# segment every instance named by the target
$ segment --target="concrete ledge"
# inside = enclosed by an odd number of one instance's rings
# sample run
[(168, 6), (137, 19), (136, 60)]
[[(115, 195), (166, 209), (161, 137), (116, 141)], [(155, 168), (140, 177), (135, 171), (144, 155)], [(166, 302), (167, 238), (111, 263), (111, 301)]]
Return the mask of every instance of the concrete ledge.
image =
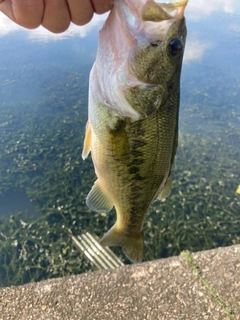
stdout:
[(164, 320), (183, 319), (199, 320), (206, 319), (212, 320), (233, 319), (240, 320), (240, 245), (239, 245), (191, 254), (185, 252), (180, 256), (140, 264), (121, 267), (112, 271), (91, 272), (75, 276), (39, 282), (17, 287), (0, 288), (0, 320), (26, 320), (30, 319), (43, 320), (76, 320), (94, 319), (98, 320), (123, 319), (132, 320), (136, 319), (145, 320), (149, 319), (153, 320), (158, 319)]

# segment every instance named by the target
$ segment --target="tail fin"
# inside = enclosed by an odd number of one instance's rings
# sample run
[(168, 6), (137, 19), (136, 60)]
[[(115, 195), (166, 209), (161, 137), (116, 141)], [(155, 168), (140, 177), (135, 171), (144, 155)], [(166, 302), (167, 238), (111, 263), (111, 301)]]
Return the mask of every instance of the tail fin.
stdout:
[(117, 232), (115, 229), (115, 224), (103, 237), (100, 241), (100, 244), (104, 246), (121, 246), (127, 258), (133, 262), (141, 262), (143, 258), (144, 239), (143, 235), (143, 231), (140, 232), (139, 235), (133, 237), (133, 236), (126, 235), (122, 233)]

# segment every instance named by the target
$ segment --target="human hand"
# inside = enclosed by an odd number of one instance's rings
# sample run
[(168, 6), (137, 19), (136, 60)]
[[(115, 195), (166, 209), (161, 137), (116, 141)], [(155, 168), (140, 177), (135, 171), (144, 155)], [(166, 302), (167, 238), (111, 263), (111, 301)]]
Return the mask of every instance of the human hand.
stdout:
[(70, 21), (77, 25), (83, 25), (88, 23), (92, 18), (94, 13), (101, 14), (111, 10), (113, 6), (113, 0), (0, 0), (0, 11), (10, 18), (14, 22), (26, 28), (33, 29), (41, 25), (50, 31), (56, 33), (64, 32), (69, 27)]

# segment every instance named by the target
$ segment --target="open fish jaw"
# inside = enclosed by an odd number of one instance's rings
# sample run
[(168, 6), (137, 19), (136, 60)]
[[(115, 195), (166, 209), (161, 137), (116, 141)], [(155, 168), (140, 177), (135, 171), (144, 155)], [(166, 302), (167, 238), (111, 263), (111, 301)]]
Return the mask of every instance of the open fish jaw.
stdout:
[(117, 111), (122, 116), (131, 118), (138, 121), (142, 116), (133, 109), (126, 99), (124, 94), (127, 89), (138, 85), (145, 84), (138, 77), (130, 67), (138, 51), (143, 48), (148, 46), (155, 41), (161, 41), (165, 38), (175, 21), (181, 20), (183, 16), (183, 8), (185, 8), (187, 1), (176, 2), (179, 6), (172, 4), (164, 4), (164, 10), (162, 10), (168, 18), (157, 22), (141, 19), (146, 6), (157, 5), (160, 9), (163, 4), (147, 0), (136, 1), (116, 0), (115, 5), (99, 34), (99, 43), (96, 61), (91, 73), (91, 85), (90, 90), (95, 93), (103, 104), (109, 105)]

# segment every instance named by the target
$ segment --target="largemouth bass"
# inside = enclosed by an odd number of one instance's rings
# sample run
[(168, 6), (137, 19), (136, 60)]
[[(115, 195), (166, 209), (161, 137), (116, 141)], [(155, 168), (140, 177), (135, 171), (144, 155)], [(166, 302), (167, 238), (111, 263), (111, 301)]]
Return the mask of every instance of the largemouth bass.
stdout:
[(154, 200), (163, 199), (169, 194), (171, 187), (171, 171), (178, 144), (178, 125), (180, 76), (186, 36), (186, 28), (184, 16), (184, 10), (187, 4), (187, 0), (180, 1), (173, 3), (159, 3), (152, 0), (115, 0), (114, 7), (101, 30), (99, 36), (99, 43), (96, 59), (90, 74), (89, 91), (89, 117), (86, 127), (86, 132), (82, 156), (84, 160), (91, 151), (97, 179), (87, 197), (86, 203), (90, 209), (97, 212), (108, 212), (114, 205), (117, 213), (116, 223), (103, 237), (100, 241), (101, 245), (116, 246), (121, 246), (126, 256), (133, 262), (140, 262), (143, 258), (144, 239), (143, 232), (143, 224), (149, 207)]

